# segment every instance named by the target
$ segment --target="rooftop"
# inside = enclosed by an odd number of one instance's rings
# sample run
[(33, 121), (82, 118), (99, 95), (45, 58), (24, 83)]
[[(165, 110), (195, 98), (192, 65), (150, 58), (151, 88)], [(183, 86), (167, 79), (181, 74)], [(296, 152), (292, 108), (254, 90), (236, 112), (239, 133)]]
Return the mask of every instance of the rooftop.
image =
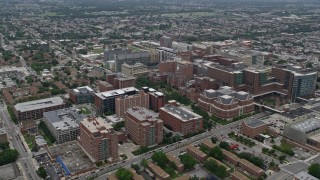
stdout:
[(246, 125), (252, 128), (256, 128), (264, 125), (266, 124), (262, 121), (257, 119), (251, 119), (247, 121), (245, 121), (245, 123)]
[(72, 141), (54, 146), (52, 146), (48, 148), (48, 152), (52, 158), (56, 158), (59, 159), (60, 164), (63, 163), (66, 169), (73, 175), (77, 173), (82, 172), (86, 170), (91, 170), (89, 169), (95, 168), (95, 166), (91, 161), (90, 159), (85, 153), (80, 146), (76, 141)]
[(237, 171), (235, 171), (231, 173), (231, 175), (237, 177), (237, 179), (245, 180), (249, 180), (250, 179), (241, 173)]
[(139, 90), (134, 87), (127, 87), (129, 88), (118, 89), (104, 92), (96, 93), (94, 94), (97, 96), (103, 99), (106, 98), (115, 96), (124, 95), (127, 93), (132, 92), (138, 92)]
[(93, 93), (92, 92), (94, 91), (88, 86), (82, 86), (84, 87), (79, 87), (75, 89), (72, 90), (76, 93), (83, 94)]
[(184, 121), (187, 121), (192, 120), (196, 118), (202, 118), (201, 116), (185, 108), (181, 107), (177, 107), (173, 105), (169, 104), (166, 104), (165, 106), (161, 108), (161, 109), (170, 114)]
[(201, 157), (206, 157), (206, 154), (197, 148), (191, 145), (188, 145), (187, 148), (188, 149), (194, 153)]
[(319, 129), (320, 129), (320, 119), (319, 117), (315, 117), (315, 118), (308, 119), (304, 121), (301, 121), (297, 123), (292, 124), (291, 127), (298, 130), (299, 131), (303, 132), (304, 133), (308, 133), (313, 132)]
[(308, 138), (314, 141), (319, 142), (320, 142), (320, 133), (318, 134), (316, 134), (309, 137)]
[(134, 108), (130, 108), (125, 112), (133, 116), (140, 121), (153, 120), (159, 120), (158, 118), (158, 114), (151, 110), (149, 110), (143, 107), (132, 107)]
[(151, 162), (148, 162), (148, 167), (155, 173), (159, 176), (163, 178), (168, 178), (171, 176), (167, 173), (162, 169), (158, 166)]
[(299, 107), (301, 108), (297, 108), (297, 109), (286, 112), (281, 113), (279, 114), (285, 117), (293, 119), (297, 117), (312, 113), (314, 111), (305, 108)]
[(83, 119), (85, 118), (74, 109), (70, 108), (65, 108), (67, 109), (63, 109), (47, 112), (43, 113), (44, 117), (58, 130), (64, 130), (70, 128), (74, 128), (79, 127), (78, 123)]
[(89, 118), (85, 118), (83, 121), (79, 122), (88, 129), (91, 133), (95, 133), (99, 132), (102, 133), (106, 133), (110, 132), (113, 128), (109, 123), (102, 118), (100, 117), (87, 117)]
[(43, 99), (32, 101), (21, 103), (16, 104), (14, 107), (17, 111), (24, 112), (30, 111), (33, 110), (42, 109), (46, 108), (60, 105), (65, 104), (63, 99), (60, 97), (50, 97), (52, 98)]

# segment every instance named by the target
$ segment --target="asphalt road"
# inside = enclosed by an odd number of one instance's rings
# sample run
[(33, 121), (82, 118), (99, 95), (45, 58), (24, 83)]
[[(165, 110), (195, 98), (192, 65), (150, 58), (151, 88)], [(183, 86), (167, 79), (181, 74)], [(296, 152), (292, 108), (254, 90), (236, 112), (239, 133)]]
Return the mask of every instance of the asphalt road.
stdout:
[[(1, 106), (0, 109), (0, 114), (3, 121), (6, 127), (7, 132), (8, 136), (12, 137), (12, 144), (15, 149), (19, 152), (19, 157), (17, 161), (20, 162), (22, 170), (25, 174), (24, 179), (36, 180), (40, 179), (36, 173), (36, 170), (32, 161), (32, 154), (27, 152), (22, 142), (21, 143), (22, 134), (21, 134), (18, 126), (13, 123), (10, 119), (9, 115), (6, 110), (6, 106)], [(16, 131), (17, 132), (19, 133), (17, 135)]]

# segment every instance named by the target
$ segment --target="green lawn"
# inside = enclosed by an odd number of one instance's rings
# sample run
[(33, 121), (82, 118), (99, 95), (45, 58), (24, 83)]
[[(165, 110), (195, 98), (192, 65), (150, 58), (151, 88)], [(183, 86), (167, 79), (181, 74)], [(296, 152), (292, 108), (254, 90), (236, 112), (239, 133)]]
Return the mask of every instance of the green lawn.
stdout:
[(33, 149), (34, 145), (34, 143), (35, 137), (31, 135), (25, 134), (23, 134), (23, 136), (26, 142), (27, 143), (30, 150)]
[(290, 149), (290, 150), (294, 147), (292, 145), (288, 143), (284, 140), (281, 140), (281, 145), (279, 146), (283, 149)]
[(91, 112), (88, 108), (84, 107), (81, 108), (81, 113), (84, 114), (91, 114)]
[(102, 49), (93, 49), (93, 53), (98, 54), (103, 53), (105, 51)]

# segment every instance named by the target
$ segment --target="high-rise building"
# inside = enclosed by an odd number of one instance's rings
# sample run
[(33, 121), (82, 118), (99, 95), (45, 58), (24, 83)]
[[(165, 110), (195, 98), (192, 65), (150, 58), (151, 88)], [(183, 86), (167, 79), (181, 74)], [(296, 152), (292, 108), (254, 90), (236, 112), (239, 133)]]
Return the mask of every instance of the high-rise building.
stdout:
[(168, 104), (167, 104), (159, 110), (159, 115), (160, 119), (164, 121), (164, 124), (166, 124), (170, 126), (173, 130), (173, 131), (178, 132), (184, 135), (191, 133), (199, 132), (199, 131), (203, 130), (203, 120), (201, 116), (185, 108), (177, 106), (175, 101), (172, 101)]
[(94, 117), (88, 117), (80, 122), (80, 135), (78, 139), (80, 144), (86, 152), (88, 154), (97, 162), (104, 160), (108, 160), (113, 161), (118, 159), (118, 137), (116, 131), (114, 131), (113, 127), (109, 124), (103, 119), (99, 117), (98, 118)]
[(143, 107), (132, 107), (134, 108), (129, 108), (125, 113), (125, 127), (126, 131), (131, 139), (136, 143), (142, 146), (149, 146), (157, 144), (162, 142), (163, 136), (163, 121), (158, 118), (158, 114), (154, 112)]
[(109, 112), (107, 111), (115, 112), (116, 108), (115, 104), (115, 100), (117, 97), (134, 95), (138, 93), (139, 92), (138, 89), (137, 89), (133, 87), (129, 87), (129, 88), (118, 89), (104, 92), (96, 93), (94, 94), (94, 98), (95, 106), (97, 110), (97, 112), (103, 114), (101, 113)]
[(123, 117), (125, 113), (129, 108), (136, 107), (143, 107), (149, 109), (149, 94), (148, 94), (141, 90), (139, 93), (140, 94), (136, 94), (128, 96), (122, 96), (115, 99), (115, 107), (116, 115), (119, 117)]
[(172, 48), (172, 38), (171, 38), (167, 36), (162, 36), (160, 39), (160, 46), (170, 48)]
[(90, 87), (86, 86), (82, 87), (80, 87), (73, 89), (69, 91), (69, 96), (71, 100), (74, 104), (92, 103), (93, 103), (94, 98), (94, 92)]

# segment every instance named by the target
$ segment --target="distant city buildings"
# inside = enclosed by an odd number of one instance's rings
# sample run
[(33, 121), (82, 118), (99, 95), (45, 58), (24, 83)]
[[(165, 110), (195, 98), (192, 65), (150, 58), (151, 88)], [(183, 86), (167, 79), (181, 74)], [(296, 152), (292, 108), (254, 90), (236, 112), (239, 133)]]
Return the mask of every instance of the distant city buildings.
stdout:
[(135, 85), (136, 78), (132, 76), (128, 76), (121, 73), (113, 73), (115, 74), (111, 74), (107, 75), (107, 82), (113, 86), (113, 89), (120, 89), (124, 88), (136, 86)]
[(176, 101), (172, 101), (168, 104), (167, 104), (159, 110), (159, 116), (161, 120), (163, 120), (164, 124), (165, 124), (171, 127), (173, 131), (181, 133), (182, 135), (186, 135), (191, 133), (195, 133), (200, 131), (203, 130), (203, 120), (201, 116), (185, 108), (177, 106)]
[(160, 39), (160, 46), (170, 48), (172, 48), (172, 38), (171, 38), (167, 36), (162, 36)]
[(123, 64), (122, 65), (121, 72), (126, 75), (129, 76), (138, 76), (147, 75), (150, 71), (147, 66), (141, 63), (136, 63), (132, 65), (130, 65), (125, 63)]
[(4, 44), (4, 38), (3, 34), (0, 33), (0, 48), (3, 48)]
[(88, 154), (93, 158), (95, 162), (106, 160), (114, 161), (118, 159), (118, 137), (112, 126), (106, 122), (106, 121), (99, 117), (98, 118), (94, 117), (88, 117), (80, 122), (80, 135), (78, 139), (80, 144), (86, 152)]
[(149, 146), (157, 144), (162, 142), (163, 136), (163, 121), (158, 118), (158, 114), (154, 112), (143, 107), (133, 107), (128, 109), (125, 113), (125, 129), (129, 136), (133, 141), (141, 146)]
[(69, 108), (67, 109), (62, 109), (53, 111), (45, 112), (43, 114), (43, 120), (46, 125), (58, 144), (60, 143), (64, 143), (64, 142), (76, 140), (79, 134), (79, 122), (84, 118), (74, 109)]
[(90, 87), (86, 86), (82, 87), (79, 87), (75, 89), (70, 90), (69, 92), (69, 96), (72, 102), (75, 104), (93, 103), (94, 101), (94, 91)]
[(14, 105), (14, 112), (16, 116), (19, 121), (23, 120), (34, 119), (38, 119), (43, 117), (43, 113), (46, 112), (61, 109), (67, 108), (67, 105), (61, 97), (50, 97), (52, 98), (43, 99), (21, 103)]

